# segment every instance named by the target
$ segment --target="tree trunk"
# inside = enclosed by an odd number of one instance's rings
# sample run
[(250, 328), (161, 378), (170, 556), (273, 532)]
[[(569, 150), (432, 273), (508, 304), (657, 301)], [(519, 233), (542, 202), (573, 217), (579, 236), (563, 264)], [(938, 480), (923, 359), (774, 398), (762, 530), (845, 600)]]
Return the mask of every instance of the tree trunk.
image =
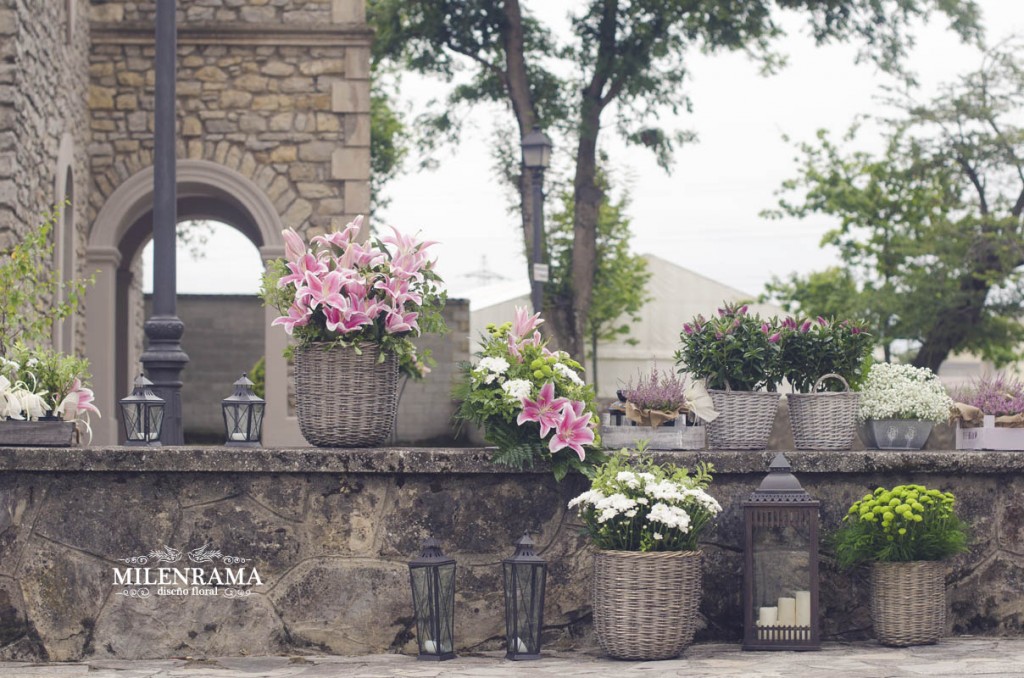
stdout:
[(984, 305), (990, 286), (981, 279), (982, 275), (972, 275), (968, 271), (966, 280), (962, 279), (960, 287), (960, 301), (951, 307), (937, 309), (935, 320), (913, 362), (915, 367), (926, 367), (937, 373), (940, 366), (954, 348), (962, 344), (969, 332), (981, 319)]
[(574, 187), (574, 235), (571, 259), (572, 275), (572, 305), (571, 310), (572, 334), (567, 339), (567, 350), (579, 359), (584, 356), (587, 317), (591, 306), (597, 249), (597, 224), (600, 204), (603, 196), (597, 182), (597, 138), (599, 130), (601, 106), (599, 102), (588, 98), (585, 92), (583, 103)]

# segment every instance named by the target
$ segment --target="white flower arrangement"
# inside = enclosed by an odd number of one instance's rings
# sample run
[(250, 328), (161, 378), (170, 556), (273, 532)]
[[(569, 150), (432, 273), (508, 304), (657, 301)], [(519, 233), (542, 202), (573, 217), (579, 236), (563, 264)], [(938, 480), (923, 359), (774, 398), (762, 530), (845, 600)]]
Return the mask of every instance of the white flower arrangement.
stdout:
[(862, 388), (858, 416), (860, 420), (909, 419), (938, 422), (947, 421), (953, 402), (934, 373), (930, 369), (890, 363), (879, 363), (872, 366)]
[(701, 465), (692, 476), (684, 469), (656, 465), (643, 455), (635, 457), (622, 450), (598, 469), (591, 489), (570, 501), (567, 507), (578, 510), (597, 547), (601, 549), (635, 551), (684, 551), (695, 550), (700, 533), (723, 508), (706, 490), (711, 480), (712, 467)]

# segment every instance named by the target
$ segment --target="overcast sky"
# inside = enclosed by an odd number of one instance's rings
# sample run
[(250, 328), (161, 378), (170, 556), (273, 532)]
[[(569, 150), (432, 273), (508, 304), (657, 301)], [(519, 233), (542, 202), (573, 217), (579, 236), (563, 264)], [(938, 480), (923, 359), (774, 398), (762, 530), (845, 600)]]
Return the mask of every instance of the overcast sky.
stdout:
[[(774, 205), (781, 181), (795, 176), (795, 149), (781, 138), (785, 133), (795, 141), (811, 139), (818, 128), (844, 132), (857, 115), (886, 112), (877, 100), (881, 85), (892, 83), (869, 64), (854, 65), (855, 45), (816, 48), (799, 22), (788, 22), (792, 34), (781, 46), (790, 63), (778, 76), (761, 77), (755, 64), (741, 54), (691, 55), (688, 91), (694, 105), (693, 113), (660, 120), (666, 129), (692, 129), (701, 140), (678, 151), (671, 175), (658, 168), (648, 151), (623, 146), (610, 128), (602, 131), (601, 147), (608, 152), (620, 184), (628, 179), (635, 252), (652, 253), (752, 294), (760, 293), (771, 276), (820, 269), (837, 261), (833, 252), (819, 248), (820, 237), (832, 225), (825, 219), (766, 221), (758, 213)], [(481, 268), (484, 257), (491, 270), (509, 279), (526, 279), (518, 219), (508, 211), (508, 193), (495, 176), (490, 152), (496, 122), (511, 124), (511, 113), (498, 106), (478, 109), (468, 122), (459, 148), (439, 151), (437, 171), (407, 173), (386, 188), (391, 204), (377, 220), (442, 243), (434, 249), (440, 271), (456, 295), (474, 284), (465, 275)], [(258, 287), (259, 261), (255, 248), (231, 228), (215, 233), (202, 262), (180, 253), (179, 292), (253, 293)], [(922, 82), (924, 94), (980, 64), (980, 53), (959, 43), (938, 15), (915, 32), (918, 42), (909, 63)], [(990, 45), (1012, 34), (1024, 35), (1024, 0), (980, 0)], [(567, 15), (581, 0), (524, 0), (523, 5), (565, 36), (568, 32)], [(413, 115), (440, 90), (437, 81), (405, 75), (402, 82), (403, 106)], [(556, 147), (556, 162), (568, 169), (568, 148)], [(878, 148), (876, 135), (863, 138), (863, 147)]]

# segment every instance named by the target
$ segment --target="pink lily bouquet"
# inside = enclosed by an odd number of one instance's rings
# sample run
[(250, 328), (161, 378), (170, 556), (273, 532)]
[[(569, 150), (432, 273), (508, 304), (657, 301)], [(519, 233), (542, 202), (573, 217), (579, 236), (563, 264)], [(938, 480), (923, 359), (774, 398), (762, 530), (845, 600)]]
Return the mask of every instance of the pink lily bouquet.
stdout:
[(382, 354), (392, 352), (398, 356), (400, 371), (417, 379), (429, 372), (429, 356), (419, 356), (411, 339), (425, 332), (443, 333), (446, 329), (441, 313), (446, 300), (440, 278), (434, 271), (434, 262), (425, 252), (434, 243), (404, 235), (392, 227), (392, 234), (362, 242), (356, 241), (364, 220), (360, 215), (341, 231), (313, 237), (309, 245), (292, 229), (283, 230), (286, 258), (272, 262), (264, 279), (261, 294), (266, 304), (276, 307), (283, 314), (271, 323), (279, 325), (302, 346), (322, 342), (349, 346), (358, 352), (360, 343), (380, 344)]
[(572, 468), (583, 471), (604, 460), (597, 431), (599, 421), (592, 388), (581, 379), (582, 366), (562, 351), (551, 352), (537, 328), (544, 321), (536, 314), (531, 316), (525, 308), (517, 308), (514, 321), (499, 326), (489, 325), (480, 357), (476, 365), (464, 365), (464, 382), (456, 388), (455, 397), (461, 402), (455, 418), (484, 426), (486, 440), (498, 448), (493, 457), (495, 461), (519, 468), (532, 466), (537, 457), (551, 461), (555, 477), (559, 480)]

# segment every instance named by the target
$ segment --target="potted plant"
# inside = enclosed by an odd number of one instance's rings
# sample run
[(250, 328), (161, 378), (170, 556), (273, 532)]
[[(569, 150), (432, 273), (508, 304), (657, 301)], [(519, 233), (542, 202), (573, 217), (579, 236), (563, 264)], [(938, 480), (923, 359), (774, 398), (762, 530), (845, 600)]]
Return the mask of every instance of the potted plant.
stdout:
[(592, 588), (595, 630), (602, 648), (616, 658), (649, 660), (674, 658), (690, 644), (697, 624), (702, 586), (700, 536), (722, 507), (707, 491), (712, 480), (713, 466), (701, 463), (691, 475), (685, 468), (654, 464), (641, 447), (635, 455), (622, 450), (596, 469), (590, 489), (572, 500), (568, 507), (577, 509), (596, 550)]
[(704, 380), (714, 404), (714, 409), (721, 415), (707, 425), (709, 444), (713, 449), (765, 449), (773, 425), (780, 395), (776, 390), (781, 379), (779, 353), (780, 331), (774, 320), (766, 321), (749, 313), (747, 305), (727, 304), (711, 320), (700, 316), (684, 325), (680, 335), (681, 347), (676, 353), (677, 365), (697, 379)]
[(412, 339), (424, 332), (442, 332), (446, 330), (441, 314), (446, 296), (426, 250), (432, 245), (392, 229), (391, 235), (361, 243), (356, 240), (362, 225), (361, 215), (339, 232), (314, 237), (309, 245), (293, 230), (284, 230), (285, 258), (270, 263), (260, 291), (265, 303), (277, 308), (283, 315), (273, 320), (297, 341), (291, 354), (294, 360), (296, 410), (302, 435), (313, 445), (346, 447), (380, 445), (391, 433), (396, 411), (399, 373), (418, 379), (427, 372), (426, 357), (418, 355)]
[(787, 395), (790, 421), (796, 449), (850, 450), (855, 433), (859, 394), (850, 389), (862, 380), (872, 346), (871, 336), (858, 325), (848, 320), (838, 321), (818, 316), (817, 320), (787, 318), (781, 323), (780, 356), (781, 373), (790, 384), (793, 392)]
[(900, 485), (891, 489), (879, 488), (853, 503), (833, 539), (838, 565), (846, 569), (865, 563), (871, 564), (871, 608), (875, 634), (883, 645), (901, 646), (936, 643), (944, 633), (946, 608), (944, 559), (966, 550), (966, 528), (956, 514), (954, 494), (917, 485)]
[(477, 363), (463, 365), (463, 378), (452, 395), (460, 404), (454, 416), (458, 422), (468, 421), (483, 426), (486, 440), (496, 447), (492, 457), (496, 462), (519, 469), (533, 465), (537, 459), (550, 461), (555, 478), (560, 480), (573, 468), (584, 472), (604, 458), (600, 451), (600, 437), (595, 433), (599, 422), (592, 388), (581, 379), (582, 366), (563, 351), (551, 352), (537, 328), (543, 323), (540, 314), (530, 315), (525, 308), (516, 308), (514, 322), (487, 326)]
[(699, 384), (689, 384), (685, 376), (674, 373), (670, 370), (661, 371), (653, 366), (648, 373), (638, 373), (635, 381), (631, 380), (627, 386), (619, 391), (624, 401), (624, 411), (628, 425), (609, 425), (602, 427), (602, 439), (606, 448), (615, 449), (634, 446), (641, 440), (646, 440), (649, 449), (703, 449), (705, 441), (704, 428), (691, 400), (706, 394)]
[(979, 378), (953, 391), (954, 407), (954, 418), (956, 422), (956, 449), (1020, 450), (1024, 450), (1024, 381), (1009, 375), (998, 373), (996, 375)]
[(929, 369), (890, 363), (878, 363), (871, 367), (862, 389), (858, 416), (861, 426), (862, 439), (866, 446), (881, 449), (921, 449), (927, 441), (934, 423), (948, 420), (953, 402), (934, 373)]

